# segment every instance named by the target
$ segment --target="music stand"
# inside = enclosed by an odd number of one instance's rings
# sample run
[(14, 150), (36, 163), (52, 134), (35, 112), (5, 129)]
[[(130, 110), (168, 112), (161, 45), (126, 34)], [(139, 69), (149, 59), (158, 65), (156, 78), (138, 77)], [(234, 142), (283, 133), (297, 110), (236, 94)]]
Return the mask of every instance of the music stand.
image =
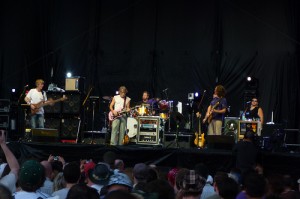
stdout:
[(170, 117), (169, 120), (169, 122), (172, 117), (176, 122), (176, 126), (175, 139), (171, 142), (169, 144), (167, 147), (167, 148), (174, 144), (175, 144), (175, 148), (180, 148), (179, 141), (178, 143), (179, 131), (179, 127), (181, 123), (185, 122), (184, 116), (181, 113), (177, 112), (172, 112)]

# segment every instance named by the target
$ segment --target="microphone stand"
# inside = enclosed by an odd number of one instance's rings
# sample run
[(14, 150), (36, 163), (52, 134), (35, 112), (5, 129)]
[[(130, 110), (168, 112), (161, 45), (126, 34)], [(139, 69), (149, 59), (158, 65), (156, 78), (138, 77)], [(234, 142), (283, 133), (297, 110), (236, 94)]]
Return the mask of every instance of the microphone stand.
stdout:
[(23, 89), (23, 90), (20, 96), (19, 97), (18, 102), (18, 106), (20, 104), (22, 97), (25, 93), (27, 87), (26, 85)]

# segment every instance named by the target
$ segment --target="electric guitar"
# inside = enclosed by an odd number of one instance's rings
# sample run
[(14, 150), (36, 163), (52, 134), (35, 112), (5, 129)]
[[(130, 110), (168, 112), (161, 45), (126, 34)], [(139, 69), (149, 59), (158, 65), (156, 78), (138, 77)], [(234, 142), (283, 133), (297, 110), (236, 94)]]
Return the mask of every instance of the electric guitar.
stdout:
[(42, 107), (46, 106), (51, 105), (51, 106), (58, 102), (67, 100), (69, 98), (65, 97), (64, 97), (54, 100), (51, 98), (45, 102), (43, 101), (40, 102), (35, 104), (31, 104), (35, 107), (33, 108), (31, 108), (31, 115), (35, 115), (39, 110)]
[(205, 141), (204, 137), (204, 133), (201, 133), (202, 129), (201, 131), (201, 116), (200, 114), (198, 121), (199, 127), (198, 131), (199, 129), (199, 132), (195, 132), (195, 137), (194, 144), (198, 147), (203, 148), (204, 146)]
[[(108, 115), (108, 117), (109, 121), (113, 121), (117, 118), (121, 117), (125, 114), (129, 112), (130, 111), (128, 111), (125, 109), (118, 109), (117, 112), (118, 113), (116, 117), (111, 110)], [(135, 108), (135, 107), (131, 108), (129, 109), (131, 110)]]
[(221, 98), (216, 102), (217, 103), (212, 106), (210, 111), (208, 115), (206, 115), (203, 121), (205, 122), (206, 120), (208, 123), (212, 123), (211, 122), (213, 118), (213, 114), (212, 116), (213, 110), (220, 104), (220, 100), (223, 98)]

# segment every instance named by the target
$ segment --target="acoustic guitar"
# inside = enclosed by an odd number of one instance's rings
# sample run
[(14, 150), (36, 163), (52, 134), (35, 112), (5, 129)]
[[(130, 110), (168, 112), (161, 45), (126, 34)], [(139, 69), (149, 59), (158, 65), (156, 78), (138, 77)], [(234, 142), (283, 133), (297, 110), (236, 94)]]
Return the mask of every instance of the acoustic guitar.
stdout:
[(52, 106), (56, 103), (62, 101), (64, 101), (68, 99), (67, 97), (64, 97), (54, 100), (51, 98), (45, 102), (43, 101), (40, 102), (35, 104), (31, 104), (35, 107), (33, 108), (31, 108), (31, 115), (35, 115), (39, 110), (40, 108), (46, 106), (50, 106), (48, 105)]

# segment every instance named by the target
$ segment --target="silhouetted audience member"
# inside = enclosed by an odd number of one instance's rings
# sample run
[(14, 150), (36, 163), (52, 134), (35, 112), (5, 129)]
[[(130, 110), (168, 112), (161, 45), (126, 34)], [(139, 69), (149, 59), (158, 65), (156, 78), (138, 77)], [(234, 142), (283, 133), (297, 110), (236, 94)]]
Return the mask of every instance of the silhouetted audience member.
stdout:
[(238, 183), (232, 178), (228, 177), (226, 177), (219, 181), (217, 181), (217, 191), (221, 198), (224, 199), (235, 199), (238, 194), (240, 190)]
[(176, 175), (175, 180), (175, 184), (174, 191), (176, 195), (177, 193), (183, 185), (184, 177), (185, 175), (189, 173), (189, 170), (185, 168), (180, 168), (182, 169), (179, 169)]
[(167, 179), (170, 184), (174, 189), (175, 187), (175, 179), (177, 174), (179, 170), (178, 168), (174, 168), (170, 170), (167, 174)]
[(209, 174), (209, 170), (208, 170), (207, 166), (202, 163), (200, 163), (195, 165), (195, 172), (199, 175), (204, 178), (206, 182), (201, 195), (200, 199), (206, 199), (206, 198), (211, 196), (215, 194), (215, 192), (213, 187), (208, 181), (207, 183), (207, 178)]
[(38, 189), (43, 185), (45, 178), (45, 173), (44, 168), (38, 161), (34, 160), (28, 160), (22, 164), (19, 174), (19, 185), (21, 188), (21, 190), (15, 193), (14, 197), (16, 198), (14, 199), (35, 198), (48, 198), (49, 196), (50, 195), (41, 192), (37, 192)]
[(58, 173), (55, 177), (53, 181), (53, 188), (52, 192), (53, 192), (57, 191), (66, 187), (66, 183), (64, 179), (63, 172), (59, 172), (61, 173)]
[(88, 182), (88, 186), (94, 188), (100, 193), (101, 190), (103, 186), (107, 185), (107, 184), (109, 181), (111, 175), (113, 175), (113, 171), (110, 168), (108, 164), (101, 162), (99, 162), (99, 163), (95, 165), (93, 169), (90, 169), (86, 172), (88, 172), (87, 176)]
[(10, 191), (7, 187), (1, 184), (0, 185), (0, 199), (13, 199), (12, 193)]
[(209, 199), (221, 199), (221, 196), (219, 194), (218, 186), (221, 182), (222, 181), (226, 178), (228, 178), (228, 174), (225, 172), (224, 172), (219, 171), (215, 174), (214, 179), (213, 185), (215, 192), (216, 193), (206, 198)]
[(84, 184), (77, 184), (73, 186), (72, 187), (69, 191), (67, 195), (66, 199), (99, 199), (100, 197), (100, 196), (96, 189), (95, 189)]
[(140, 199), (139, 195), (138, 197), (134, 194), (129, 193), (126, 191), (120, 190), (116, 190), (114, 191), (113, 191), (107, 194), (105, 198), (106, 199)]
[(66, 198), (69, 191), (72, 187), (73, 186), (78, 183), (81, 174), (80, 171), (80, 165), (76, 162), (73, 162), (66, 164), (63, 170), (63, 173), (64, 179), (66, 183), (66, 187), (55, 192), (53, 192), (52, 196), (59, 196), (60, 199), (64, 199)]
[(115, 160), (117, 159), (116, 157), (116, 153), (112, 151), (108, 151), (104, 153), (103, 156), (103, 162), (108, 164), (110, 167), (110, 169), (114, 170), (115, 169), (114, 166)]
[(141, 190), (139, 191), (144, 191), (145, 186), (149, 177), (149, 170), (150, 170), (149, 166), (143, 163), (136, 163), (132, 171), (133, 181), (133, 189), (136, 191)]
[(45, 180), (43, 186), (39, 189), (40, 191), (49, 195), (51, 195), (53, 192), (53, 183), (52, 179), (53, 173), (52, 167), (50, 162), (46, 161), (42, 161), (40, 162), (43, 167), (44, 167), (45, 171)]
[(262, 175), (255, 173), (249, 173), (246, 177), (245, 175), (244, 185), (244, 189), (248, 199), (251, 199), (256, 198), (256, 199), (260, 198), (264, 198), (265, 195), (267, 191), (267, 184), (266, 179)]
[(116, 159), (114, 163), (114, 169), (118, 172), (124, 172), (125, 168), (125, 164), (124, 164), (123, 160), (119, 159)]
[(280, 194), (280, 197), (283, 199), (300, 199), (300, 195), (299, 191), (295, 191), (294, 186), (293, 180), (290, 175), (284, 175), (283, 178), (284, 191)]
[(238, 142), (234, 147), (233, 150), (233, 154), (236, 160), (236, 168), (240, 169), (242, 173), (246, 172), (249, 170), (254, 170), (257, 162), (257, 158), (258, 150), (256, 146), (254, 145), (253, 141), (255, 137), (255, 134), (251, 131), (247, 131), (244, 136), (243, 140)]
[(198, 199), (200, 198), (203, 191), (203, 189), (206, 183), (206, 179), (202, 177), (197, 173), (196, 174), (195, 170), (189, 170), (184, 176), (182, 183), (180, 184), (180, 188), (176, 195), (176, 198), (179, 199)]
[(174, 199), (175, 197), (174, 189), (171, 186), (168, 182), (168, 181), (160, 179), (158, 179), (153, 181), (152, 181), (146, 184), (145, 191), (146, 193), (153, 194), (157, 194), (157, 199)]
[(114, 174), (110, 176), (109, 181), (106, 186), (105, 186), (101, 189), (100, 196), (101, 198), (105, 198), (106, 195), (111, 192), (117, 190), (121, 190), (125, 191), (129, 193), (131, 193), (133, 187), (132, 186), (132, 182), (131, 180), (126, 174), (118, 172), (119, 173), (114, 173)]
[(4, 130), (0, 130), (0, 145), (3, 152), (6, 160), (7, 160), (7, 163), (5, 163), (1, 164), (1, 175), (0, 184), (2, 184), (5, 186), (13, 193), (16, 191), (16, 186), (15, 186), (18, 179), (18, 176), (20, 167), (18, 162), (16, 158), (6, 144), (6, 137), (5, 132)]
[(272, 197), (276, 196), (276, 197), (280, 196), (280, 195), (284, 190), (283, 176), (280, 174), (272, 174), (267, 177), (267, 185), (268, 189), (267, 196)]

